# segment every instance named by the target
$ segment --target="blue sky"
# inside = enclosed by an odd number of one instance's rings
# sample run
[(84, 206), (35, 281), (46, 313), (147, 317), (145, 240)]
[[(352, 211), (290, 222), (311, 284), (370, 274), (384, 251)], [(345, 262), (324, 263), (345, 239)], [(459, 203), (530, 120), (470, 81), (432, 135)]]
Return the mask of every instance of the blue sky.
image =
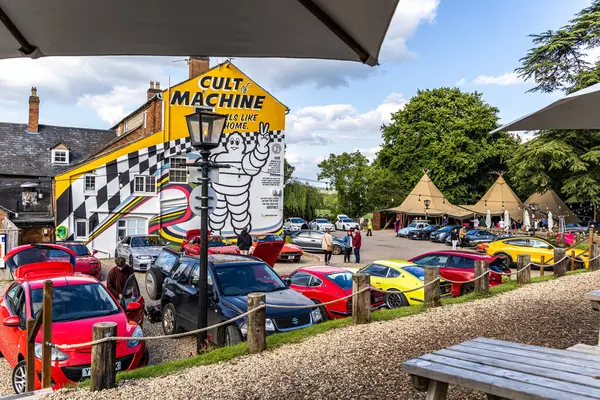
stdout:
[[(397, 110), (420, 89), (459, 85), (464, 91), (480, 91), (487, 102), (499, 108), (501, 120), (507, 122), (537, 109), (555, 100), (557, 95), (525, 93), (532, 85), (521, 81), (512, 73), (531, 46), (530, 34), (557, 28), (564, 24), (577, 12), (589, 4), (589, 0), (401, 0), (383, 47), (379, 66), (373, 68), (354, 63), (311, 60), (265, 60), (233, 59), (234, 63), (289, 107), (291, 111), (287, 119), (287, 157), (297, 168), (297, 177), (315, 179), (318, 173), (317, 163), (330, 154), (359, 149), (372, 158), (382, 140), (378, 127), (388, 121), (390, 113)], [(143, 102), (149, 80), (160, 80), (164, 88), (169, 78), (174, 84), (187, 78), (187, 65), (181, 58), (126, 57), (122, 58), (59, 58), (36, 60), (0, 60), (0, 121), (25, 122), (27, 118), (27, 100), (31, 86), (36, 86), (41, 99), (40, 123), (59, 125), (106, 128)], [(212, 63), (225, 60), (212, 59)]]

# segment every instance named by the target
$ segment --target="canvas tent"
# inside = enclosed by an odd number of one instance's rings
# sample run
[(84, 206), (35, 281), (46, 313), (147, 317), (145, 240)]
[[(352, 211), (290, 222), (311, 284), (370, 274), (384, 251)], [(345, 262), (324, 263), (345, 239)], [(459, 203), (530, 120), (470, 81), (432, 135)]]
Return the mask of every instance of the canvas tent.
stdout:
[(492, 216), (500, 216), (504, 215), (504, 211), (508, 210), (511, 218), (518, 221), (521, 221), (523, 217), (523, 203), (513, 191), (505, 180), (501, 174), (496, 181), (479, 201), (474, 205), (468, 205), (460, 206), (478, 214), (485, 215), (489, 209)]
[(538, 209), (546, 215), (551, 211), (553, 216), (557, 221), (559, 216), (564, 216), (567, 223), (576, 222), (582, 222), (560, 198), (554, 191), (550, 189), (543, 193), (534, 193), (527, 199), (526, 204), (533, 203), (538, 204)]
[(457, 219), (464, 219), (472, 214), (470, 211), (463, 209), (452, 204), (448, 201), (432, 181), (426, 172), (423, 176), (399, 207), (392, 208), (384, 211), (391, 212), (413, 216), (426, 216), (424, 200), (430, 200), (430, 205), (427, 214), (430, 217), (440, 217), (444, 215)]

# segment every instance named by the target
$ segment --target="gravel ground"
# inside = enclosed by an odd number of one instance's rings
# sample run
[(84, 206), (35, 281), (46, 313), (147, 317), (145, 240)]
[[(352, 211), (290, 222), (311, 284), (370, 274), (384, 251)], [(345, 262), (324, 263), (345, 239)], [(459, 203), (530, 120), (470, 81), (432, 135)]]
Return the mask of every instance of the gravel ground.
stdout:
[[(52, 399), (130, 399), (139, 397), (171, 399), (188, 398), (234, 399), (381, 398), (423, 399), (424, 395), (412, 389), (408, 376), (401, 371), (401, 362), (419, 355), (481, 336), (564, 349), (579, 342), (594, 344), (598, 341), (599, 322), (589, 303), (582, 298), (583, 293), (600, 287), (600, 272), (565, 277), (561, 279), (532, 285), (488, 299), (440, 308), (406, 318), (334, 330), (297, 344), (287, 345), (260, 355), (246, 356), (232, 361), (209, 366), (191, 368), (174, 375), (122, 384), (120, 388), (93, 394), (85, 390), (71, 390), (54, 393)], [(482, 394), (451, 387), (449, 394), (450, 399), (484, 399)]]

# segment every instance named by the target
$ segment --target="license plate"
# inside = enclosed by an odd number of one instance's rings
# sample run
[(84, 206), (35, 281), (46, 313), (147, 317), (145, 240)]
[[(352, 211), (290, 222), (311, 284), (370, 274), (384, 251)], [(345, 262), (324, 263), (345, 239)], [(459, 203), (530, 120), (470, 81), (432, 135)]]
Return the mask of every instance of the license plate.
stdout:
[[(83, 368), (82, 373), (82, 377), (85, 378), (90, 377), (91, 375), (91, 368)], [(117, 361), (115, 364), (115, 369), (116, 371), (120, 371), (121, 369), (121, 361)]]

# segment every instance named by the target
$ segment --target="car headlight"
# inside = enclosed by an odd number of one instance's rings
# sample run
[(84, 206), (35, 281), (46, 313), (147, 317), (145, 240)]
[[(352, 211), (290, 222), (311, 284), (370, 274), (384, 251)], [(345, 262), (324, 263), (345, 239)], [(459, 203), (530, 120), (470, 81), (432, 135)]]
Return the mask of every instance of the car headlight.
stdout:
[(266, 323), (266, 331), (270, 332), (274, 332), (276, 329), (275, 330), (275, 325), (272, 319), (267, 318), (265, 321)]
[(320, 322), (322, 319), (322, 317), (321, 312), (319, 308), (316, 308), (311, 311), (311, 314), (313, 322), (314, 323)]
[[(133, 338), (143, 338), (143, 332), (140, 326), (137, 326), (134, 330), (131, 336)], [(127, 347), (132, 348), (137, 346), (141, 343), (140, 342), (139, 340), (129, 340), (127, 346)]]
[(137, 258), (135, 259), (144, 260), (151, 260), (152, 258), (152, 256), (146, 255), (140, 255), (135, 257)]
[[(69, 358), (70, 357), (63, 352), (57, 349), (53, 348), (51, 350), (51, 360), (54, 361), (63, 361)], [(40, 343), (35, 343), (34, 349), (35, 351), (35, 357), (39, 359), (43, 358), (42, 357), (42, 344)]]

